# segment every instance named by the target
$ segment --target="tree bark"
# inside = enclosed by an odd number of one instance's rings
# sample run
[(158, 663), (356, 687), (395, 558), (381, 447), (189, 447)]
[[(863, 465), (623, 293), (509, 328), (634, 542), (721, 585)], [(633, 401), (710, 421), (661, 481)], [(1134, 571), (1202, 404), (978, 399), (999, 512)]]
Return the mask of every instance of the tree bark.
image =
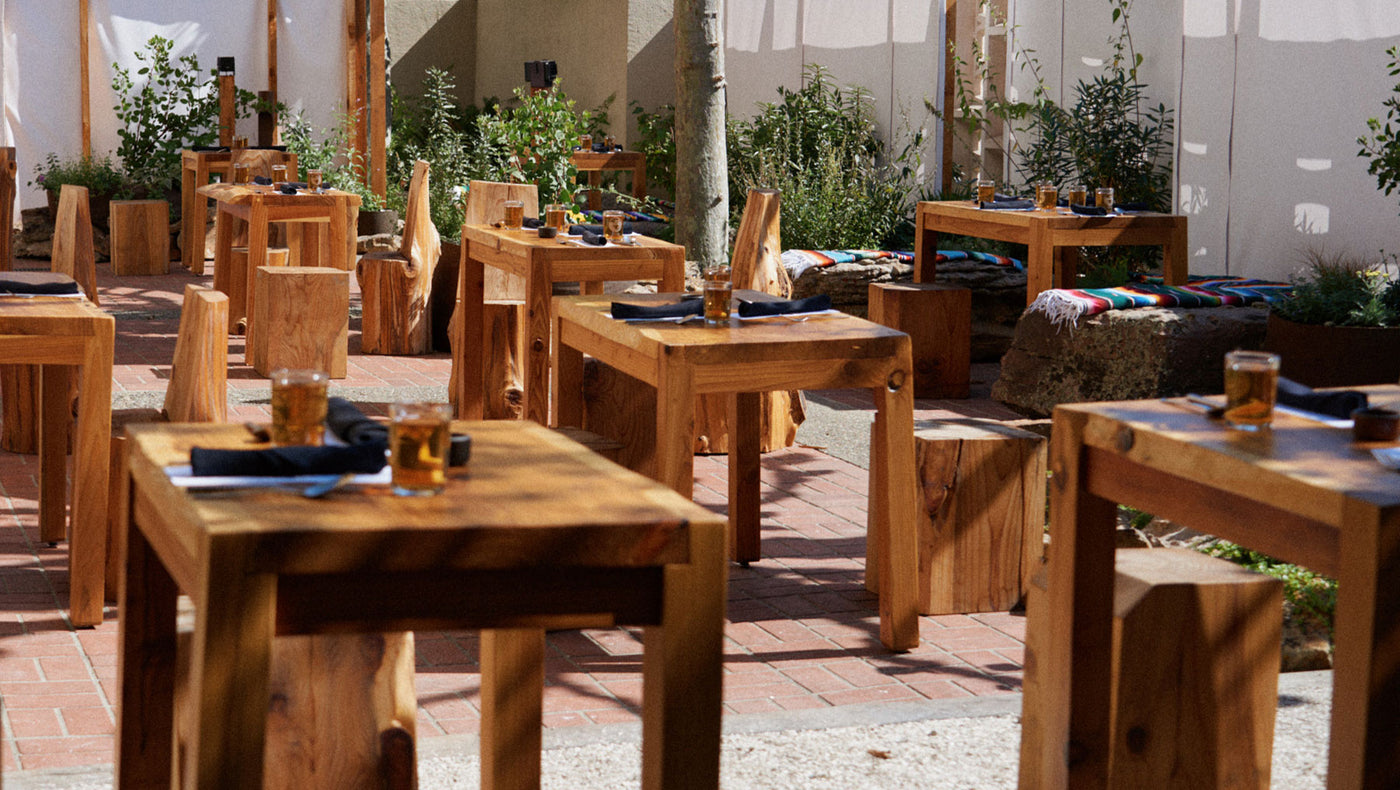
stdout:
[(699, 261), (702, 268), (725, 263), (728, 257), (728, 220), (729, 206), (725, 127), (725, 83), (720, 11), (722, 0), (674, 0), (676, 94), (675, 135), (677, 154), (677, 206), (675, 220), (677, 242), (686, 246), (688, 259)]

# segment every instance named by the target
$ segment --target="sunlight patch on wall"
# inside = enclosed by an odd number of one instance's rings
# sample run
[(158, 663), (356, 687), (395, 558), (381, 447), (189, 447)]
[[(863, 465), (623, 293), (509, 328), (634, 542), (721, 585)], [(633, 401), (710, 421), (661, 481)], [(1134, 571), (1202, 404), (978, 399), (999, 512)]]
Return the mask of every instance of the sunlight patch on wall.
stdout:
[(1259, 37), (1264, 40), (1298, 42), (1325, 42), (1341, 40), (1365, 41), (1388, 38), (1400, 35), (1400, 14), (1395, 13), (1395, 0), (1332, 0), (1328, 2), (1316, 2), (1312, 0), (1259, 0)]
[(1330, 170), (1332, 166), (1332, 160), (1329, 158), (1296, 158), (1296, 165), (1299, 169), (1307, 171), (1316, 172)]
[(1106, 61), (1102, 58), (1086, 57), (1081, 57), (1081, 62), (1086, 66), (1093, 68), (1100, 68), (1104, 66)]
[(1210, 197), (1207, 189), (1200, 186), (1182, 183), (1179, 188), (1179, 198), (1178, 205), (1179, 213), (1186, 215), (1192, 215), (1201, 214), (1210, 204)]
[[(892, 22), (893, 40), (897, 43), (924, 43), (928, 40), (932, 7), (932, 0), (893, 0)], [(935, 25), (934, 35), (937, 33)]]
[(1229, 0), (1184, 0), (1183, 13), (1183, 35), (1188, 38), (1203, 38), (1224, 37), (1228, 32)]
[(1208, 146), (1203, 143), (1196, 143), (1183, 141), (1181, 145), (1183, 152), (1195, 155), (1204, 156), (1208, 154)]
[(799, 38), (798, 32), (799, 18), (798, 0), (773, 0), (773, 33), (772, 50), (777, 51), (796, 49)]
[(1295, 208), (1294, 228), (1302, 233), (1309, 235), (1321, 235), (1329, 232), (1330, 210), (1328, 206), (1314, 203), (1297, 203)]

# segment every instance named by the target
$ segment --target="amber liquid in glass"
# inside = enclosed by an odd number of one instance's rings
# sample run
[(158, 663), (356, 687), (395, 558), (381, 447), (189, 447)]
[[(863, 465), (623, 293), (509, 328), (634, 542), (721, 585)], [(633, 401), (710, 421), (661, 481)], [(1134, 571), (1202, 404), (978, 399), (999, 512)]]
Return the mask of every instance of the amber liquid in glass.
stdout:
[(323, 179), (323, 174), (321, 170), (313, 169), (307, 171), (307, 189), (311, 191), (317, 191), (322, 187)]
[(523, 204), (516, 202), (515, 204), (507, 203), (504, 207), (504, 224), (507, 230), (521, 230), (523, 222)]
[(977, 189), (978, 199), (979, 203), (990, 203), (995, 201), (995, 184), (990, 182), (979, 183)]
[(545, 226), (557, 228), (561, 233), (565, 231), (568, 225), (567, 212), (567, 208), (550, 206), (546, 209)]
[(324, 433), (324, 423), (327, 412), (327, 385), (325, 381), (302, 382), (281, 382), (273, 381), (271, 401), (272, 422), (270, 437), (273, 444), (279, 446), (308, 445), (321, 445)]
[(1069, 189), (1067, 196), (1067, 200), (1070, 205), (1087, 205), (1087, 189), (1080, 186), (1074, 186)]
[(603, 227), (604, 235), (609, 241), (616, 242), (621, 242), (623, 239), (624, 216), (621, 212), (606, 211), (603, 215)]
[(713, 326), (728, 325), (730, 316), (732, 295), (732, 282), (728, 279), (707, 279), (704, 283), (703, 296), (705, 324)]
[(1042, 184), (1037, 187), (1036, 198), (1036, 207), (1040, 210), (1052, 210), (1056, 208), (1058, 197), (1058, 190), (1056, 186)]
[(1278, 372), (1277, 368), (1268, 365), (1243, 363), (1227, 366), (1224, 375), (1226, 402), (1224, 419), (1233, 426), (1254, 431), (1270, 424), (1276, 399)]
[(423, 418), (400, 418), (390, 424), (390, 437), (392, 484), (397, 493), (435, 493), (445, 488), (447, 455), (450, 442), (449, 422), (439, 419), (427, 417)]

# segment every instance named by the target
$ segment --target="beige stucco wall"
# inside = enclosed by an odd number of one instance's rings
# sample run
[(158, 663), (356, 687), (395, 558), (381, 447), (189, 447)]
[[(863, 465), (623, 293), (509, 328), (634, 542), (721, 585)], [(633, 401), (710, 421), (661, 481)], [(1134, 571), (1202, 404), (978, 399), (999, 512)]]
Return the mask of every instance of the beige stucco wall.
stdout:
[(403, 94), (416, 95), (420, 93), (423, 77), (429, 67), (437, 67), (449, 72), (456, 84), (456, 94), (459, 106), (475, 103), (475, 86), (477, 35), (475, 0), (385, 0), (385, 23), (390, 55), (390, 77), (395, 89)]

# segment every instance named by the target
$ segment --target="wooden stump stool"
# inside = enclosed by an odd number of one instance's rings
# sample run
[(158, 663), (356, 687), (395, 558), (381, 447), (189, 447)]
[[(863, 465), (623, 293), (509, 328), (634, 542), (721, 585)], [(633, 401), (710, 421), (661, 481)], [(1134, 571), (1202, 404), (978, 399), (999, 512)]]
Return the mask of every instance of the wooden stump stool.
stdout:
[(110, 256), (113, 275), (162, 275), (168, 272), (170, 260), (169, 203), (163, 200), (131, 200), (127, 201), (112, 201), (110, 205)]
[(971, 338), (971, 293), (969, 289), (933, 283), (871, 283), (868, 294), (870, 320), (911, 335), (915, 396), (919, 398), (969, 398)]
[(432, 279), (432, 270), (391, 254), (368, 254), (360, 258), (356, 266), (356, 276), (361, 291), (362, 311), (362, 352), (367, 354), (414, 355), (430, 353), (432, 349), (432, 321), (429, 297)]
[[(1282, 584), (1277, 580), (1223, 560), (1182, 549), (1124, 549), (1116, 552), (1112, 664), (1112, 732), (1110, 789), (1269, 788), (1282, 624)], [(1047, 713), (1039, 708), (1042, 686), (1061, 681), (1046, 674), (1044, 649), (1049, 630), (1063, 625), (1049, 622), (1045, 573), (1037, 573), (1028, 595), (1020, 772), (1022, 788), (1040, 774), (1041, 732)]]
[[(248, 247), (236, 246), (231, 248), (228, 264), (223, 272), (216, 266), (213, 277), (213, 288), (228, 295), (228, 322), (227, 333), (232, 334), (243, 334), (246, 330), (247, 318), (251, 311), (251, 297), (257, 267), (250, 269), (248, 263)], [(288, 266), (290, 261), (289, 249), (284, 247), (268, 247), (265, 266)]]
[(333, 378), (345, 378), (347, 370), (349, 292), (349, 272), (321, 267), (283, 267), (261, 266), (256, 269), (253, 310), (246, 332), (247, 356), (252, 367), (265, 377), (278, 367), (324, 369)]
[[(919, 613), (936, 615), (1010, 610), (1020, 601), (1043, 554), (1046, 493), (1046, 443), (1041, 435), (989, 420), (971, 419), (923, 422), (915, 426), (915, 466), (920, 486), (918, 526)], [(874, 573), (876, 548), (867, 531), (867, 589), (877, 590), (878, 576)], [(870, 476), (872, 487), (880, 470), (872, 457)]]

